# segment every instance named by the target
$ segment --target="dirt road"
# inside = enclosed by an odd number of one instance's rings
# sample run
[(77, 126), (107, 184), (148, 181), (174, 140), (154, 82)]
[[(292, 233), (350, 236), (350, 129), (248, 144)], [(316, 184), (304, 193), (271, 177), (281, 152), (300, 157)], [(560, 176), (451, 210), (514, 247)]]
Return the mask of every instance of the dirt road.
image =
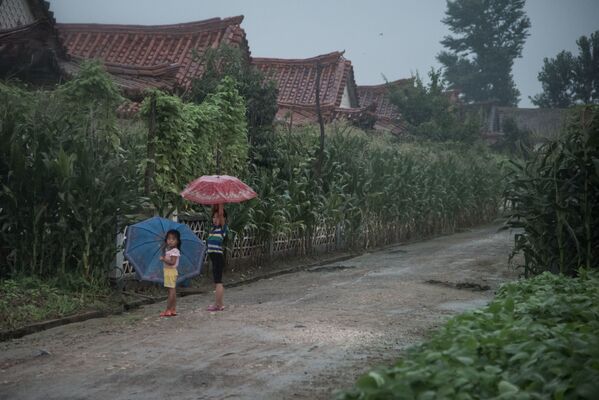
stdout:
[(456, 313), (486, 304), (499, 284), (516, 276), (506, 265), (512, 241), (508, 232), (497, 233), (497, 226), (487, 226), (462, 233), (417, 243), (392, 247), (348, 260), (229, 289), (226, 293), (227, 311), (209, 314), (205, 309), (212, 299), (208, 294), (180, 298), (178, 304), (179, 317), (161, 319), (157, 316), (165, 304), (155, 304), (126, 314), (68, 325), (0, 344), (0, 399), (293, 399), (332, 398), (332, 390), (350, 386), (358, 376), (376, 365), (392, 363), (401, 349), (424, 339), (431, 329)]

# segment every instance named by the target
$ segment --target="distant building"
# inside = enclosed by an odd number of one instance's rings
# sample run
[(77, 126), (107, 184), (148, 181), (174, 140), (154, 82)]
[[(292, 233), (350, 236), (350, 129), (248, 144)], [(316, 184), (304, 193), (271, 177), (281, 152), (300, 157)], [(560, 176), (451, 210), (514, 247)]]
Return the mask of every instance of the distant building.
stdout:
[(483, 136), (489, 143), (494, 143), (502, 139), (506, 120), (512, 119), (518, 128), (530, 132), (532, 140), (537, 144), (549, 139), (557, 138), (563, 131), (567, 121), (568, 109), (544, 108), (528, 108), (506, 107), (498, 106), (491, 103), (466, 105), (469, 110), (478, 109), (481, 113), (485, 123), (483, 129)]

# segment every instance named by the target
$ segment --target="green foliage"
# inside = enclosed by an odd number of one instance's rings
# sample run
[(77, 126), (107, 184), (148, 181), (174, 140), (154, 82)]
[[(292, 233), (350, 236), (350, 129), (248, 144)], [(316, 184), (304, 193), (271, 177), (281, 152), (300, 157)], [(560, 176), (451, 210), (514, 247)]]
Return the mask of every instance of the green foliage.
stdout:
[(585, 271), (580, 278), (572, 279), (547, 273), (532, 279), (503, 285), (496, 298), (486, 308), (465, 313), (451, 320), (428, 341), (419, 346), (410, 348), (402, 358), (392, 367), (373, 370), (359, 379), (353, 389), (338, 395), (338, 399), (481, 399), (594, 399), (599, 391), (599, 304), (599, 275)]
[(532, 103), (540, 107), (549, 108), (565, 108), (574, 104), (574, 77), (573, 66), (575, 62), (571, 53), (567, 51), (562, 51), (553, 59), (544, 58), (544, 65), (538, 75), (538, 79), (541, 83), (544, 92), (535, 96), (530, 98)]
[(543, 92), (531, 98), (532, 103), (540, 107), (567, 107), (577, 104), (599, 104), (599, 30), (587, 37), (583, 35), (577, 41), (579, 53), (575, 58), (569, 50), (558, 53), (556, 57), (551, 59), (545, 58), (543, 67), (537, 76), (542, 85)]
[(431, 68), (429, 73), (430, 83), (426, 87), (418, 75), (413, 78), (413, 85), (408, 85), (390, 88), (389, 98), (391, 103), (397, 106), (402, 116), (409, 123), (409, 133), (416, 137), (439, 141), (454, 140), (466, 142), (474, 142), (479, 136), (480, 128), (478, 120), (472, 115), (460, 116), (456, 107), (450, 100), (446, 92), (446, 87), (440, 72)]
[[(95, 307), (106, 307), (100, 296), (104, 297), (107, 293), (103, 290), (94, 289), (87, 286), (85, 281), (77, 282), (69, 289), (65, 283), (57, 280), (42, 280), (36, 277), (21, 277), (17, 279), (0, 280), (0, 320), (0, 330), (7, 330), (14, 329), (29, 323), (62, 317), (86, 308)], [(80, 291), (82, 286), (87, 288), (85, 292)]]
[(199, 59), (204, 68), (203, 75), (193, 81), (193, 86), (189, 98), (197, 103), (202, 103), (209, 95), (213, 93), (225, 77), (230, 77), (235, 80), (237, 89), (240, 95), (245, 101), (246, 108), (245, 112), (247, 123), (250, 159), (260, 166), (271, 166), (274, 161), (274, 152), (272, 145), (274, 138), (274, 130), (273, 123), (277, 109), (277, 90), (274, 82), (266, 79), (262, 72), (252, 66), (239, 48), (226, 45), (213, 49), (208, 49)]
[(572, 112), (570, 128), (565, 136), (546, 144), (527, 161), (513, 162), (505, 197), (511, 207), (507, 226), (522, 229), (515, 237), (514, 255), (522, 253), (524, 257), (522, 266), (526, 275), (537, 274), (546, 270), (573, 275), (579, 266), (591, 268), (599, 257), (599, 232), (596, 228), (599, 224), (599, 106), (588, 106)]
[(482, 101), (493, 100), (502, 105), (517, 105), (519, 93), (515, 86), (511, 72), (514, 59), (521, 56), (522, 49), (530, 27), (530, 21), (524, 10), (525, 0), (448, 0), (447, 5), (446, 16), (443, 21), (454, 35), (446, 36), (441, 42), (448, 50), (440, 53), (436, 58), (445, 66), (444, 75), (451, 88), (457, 88), (464, 94), (466, 101)]
[(397, 221), (410, 227), (415, 235), (427, 235), (444, 231), (450, 231), (456, 227), (488, 220), (496, 215), (501, 189), (501, 178), (497, 163), (486, 149), (457, 143), (430, 144), (432, 143), (397, 145), (392, 138), (374, 138), (346, 125), (328, 125), (322, 171), (319, 177), (315, 176), (313, 167), (319, 145), (317, 127), (313, 126), (278, 132), (274, 147), (279, 152), (275, 168), (255, 168), (247, 179), (260, 195), (248, 205), (228, 206), (228, 210), (238, 213), (239, 208), (244, 208), (248, 214), (248, 222), (259, 228), (264, 236), (296, 229), (309, 233), (323, 223), (330, 225), (340, 224), (346, 232), (347, 238), (358, 246), (364, 245), (363, 228), (374, 221)]
[(103, 109), (103, 111), (110, 114), (114, 114), (114, 108), (123, 101), (123, 99), (114, 83), (109, 76), (105, 73), (101, 64), (97, 62), (84, 61), (76, 79), (67, 82), (60, 87), (60, 91), (74, 106), (89, 107), (90, 104)]
[[(155, 211), (164, 217), (176, 208), (182, 211), (195, 206), (182, 200), (179, 193), (188, 182), (199, 176), (216, 173), (215, 154), (217, 149), (222, 152), (221, 173), (239, 176), (257, 190), (259, 197), (253, 201), (227, 207), (233, 229), (238, 231), (249, 225), (257, 227), (264, 238), (297, 229), (309, 236), (321, 224), (341, 226), (349, 240), (358, 245), (365, 244), (364, 228), (375, 221), (394, 221), (408, 227), (412, 235), (424, 235), (452, 231), (455, 227), (486, 221), (496, 215), (501, 185), (496, 161), (484, 148), (458, 143), (397, 145), (391, 137), (372, 137), (347, 125), (335, 124), (329, 126), (321, 173), (315, 177), (314, 166), (319, 146), (317, 128), (312, 126), (273, 134), (268, 145), (272, 156), (268, 165), (257, 161), (248, 163), (247, 115), (244, 101), (233, 78), (227, 76), (197, 105), (160, 92), (149, 93), (142, 107), (142, 120), (149, 121), (152, 99), (155, 99), (154, 186), (149, 198)], [(95, 64), (83, 68), (82, 76), (52, 92), (27, 92), (10, 85), (0, 85), (1, 138), (7, 145), (0, 148), (0, 235), (0, 267), (3, 275), (83, 276), (86, 283), (104, 282), (116, 250), (115, 235), (134, 213), (148, 213), (142, 191), (143, 177), (147, 162), (147, 129), (134, 122), (118, 123), (113, 112), (117, 99), (110, 80)]]
[(209, 94), (201, 104), (183, 102), (179, 97), (157, 92), (149, 95), (142, 105), (142, 115), (145, 120), (149, 120), (151, 96), (156, 99), (156, 122), (157, 136), (155, 140), (155, 189), (151, 196), (152, 202), (160, 215), (167, 215), (175, 209), (185, 207), (185, 203), (179, 194), (186, 184), (199, 176), (216, 173), (216, 151), (221, 152), (220, 174), (242, 175), (246, 168), (248, 147), (247, 142), (244, 99), (237, 92), (235, 81), (227, 76), (215, 89), (214, 93)]
[(0, 149), (0, 269), (2, 275), (18, 273), (43, 276), (71, 273), (81, 275), (89, 282), (106, 280), (106, 274), (116, 251), (115, 234), (125, 221), (125, 216), (139, 203), (132, 177), (124, 174), (128, 169), (128, 152), (121, 147), (122, 132), (117, 127), (113, 108), (118, 98), (111, 80), (96, 64), (83, 64), (81, 75), (56, 91), (31, 93), (10, 85), (0, 84), (0, 139), (3, 144)]

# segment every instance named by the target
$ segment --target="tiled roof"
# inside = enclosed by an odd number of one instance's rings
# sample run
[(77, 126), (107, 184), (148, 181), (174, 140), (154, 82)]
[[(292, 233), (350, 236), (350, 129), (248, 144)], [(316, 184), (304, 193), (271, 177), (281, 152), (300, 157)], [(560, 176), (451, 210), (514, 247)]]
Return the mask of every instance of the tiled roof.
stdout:
[(314, 107), (316, 103), (316, 66), (319, 62), (321, 66), (320, 101), (322, 109), (331, 109), (341, 106), (344, 91), (348, 86), (351, 107), (357, 107), (358, 103), (355, 94), (355, 84), (352, 63), (343, 57), (343, 52), (333, 52), (306, 59), (252, 58), (252, 62), (258, 69), (264, 73), (266, 78), (276, 82), (278, 89), (278, 103), (280, 107)]
[(388, 94), (391, 89), (398, 88), (412, 84), (413, 80), (411, 77), (407, 79), (402, 79), (378, 85), (358, 86), (357, 89), (360, 105), (364, 107), (372, 107), (376, 118), (375, 129), (386, 130), (396, 134), (404, 133), (407, 129), (405, 124), (397, 107), (390, 102)]
[[(249, 49), (244, 30), (240, 26), (243, 16), (222, 19), (218, 18), (181, 24), (149, 26), (135, 25), (71, 24), (56, 24), (57, 28), (70, 56), (79, 59), (97, 59), (104, 63), (111, 74), (116, 77), (115, 81), (127, 91), (140, 93), (146, 87), (178, 87), (184, 90), (189, 87), (193, 78), (201, 76), (203, 69), (194, 54), (201, 55), (207, 48), (215, 48), (222, 44), (228, 44), (240, 47), (249, 56)], [(174, 72), (173, 78), (168, 82), (158, 83), (170, 76), (166, 71)]]
[[(176, 85), (176, 74), (180, 67), (175, 64), (170, 65), (168, 64), (158, 65), (151, 67), (129, 66), (110, 63), (105, 63), (104, 67), (114, 81), (124, 92), (126, 96), (135, 98), (147, 88), (155, 88), (165, 90), (172, 90)], [(71, 77), (77, 74), (80, 69), (80, 59), (75, 59), (70, 61), (60, 61), (59, 64), (62, 71), (67, 77)]]
[(372, 104), (376, 104), (375, 115), (392, 119), (398, 118), (400, 114), (396, 107), (390, 103), (388, 95), (390, 89), (395, 87), (396, 88), (410, 84), (414, 80), (410, 78), (408, 79), (402, 79), (387, 83), (378, 85), (364, 86), (358, 86), (357, 88), (359, 100), (362, 106), (368, 106)]

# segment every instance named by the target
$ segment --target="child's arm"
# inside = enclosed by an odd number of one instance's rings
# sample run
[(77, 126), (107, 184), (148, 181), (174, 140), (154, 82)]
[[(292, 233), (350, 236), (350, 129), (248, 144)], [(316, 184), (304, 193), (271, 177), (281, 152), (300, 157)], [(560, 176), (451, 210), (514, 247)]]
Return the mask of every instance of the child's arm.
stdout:
[(220, 226), (224, 226), (225, 222), (224, 213), (224, 205), (221, 203), (222, 204), (218, 204), (218, 212), (219, 222)]
[(178, 257), (174, 256), (161, 256), (160, 259), (162, 261), (169, 265), (175, 265), (177, 261)]

